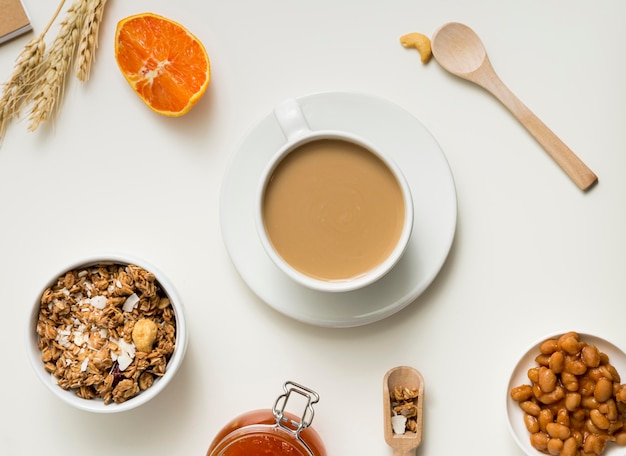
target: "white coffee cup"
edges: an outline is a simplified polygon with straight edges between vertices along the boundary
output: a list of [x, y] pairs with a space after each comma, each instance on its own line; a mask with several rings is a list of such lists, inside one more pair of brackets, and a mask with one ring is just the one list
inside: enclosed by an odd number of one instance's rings
[[274, 113], [287, 141], [270, 160], [260, 177], [255, 204], [255, 222], [260, 241], [274, 264], [289, 277], [305, 287], [324, 292], [347, 292], [367, 286], [380, 279], [394, 267], [405, 252], [413, 227], [413, 204], [409, 186], [402, 172], [387, 153], [369, 141], [350, 132], [337, 130], [311, 130], [297, 100], [289, 99], [277, 106]]

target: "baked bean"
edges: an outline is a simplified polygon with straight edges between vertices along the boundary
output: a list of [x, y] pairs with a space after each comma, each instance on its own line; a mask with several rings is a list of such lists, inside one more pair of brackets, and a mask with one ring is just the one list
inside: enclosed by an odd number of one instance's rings
[[547, 443], [547, 450], [550, 455], [554, 455], [555, 456], [560, 455], [564, 445], [564, 443], [561, 439], [555, 438], [550, 438]]
[[556, 387], [557, 383], [557, 378], [554, 372], [549, 368], [542, 366], [539, 371], [539, 377], [538, 382], [539, 386], [544, 393], [550, 393], [554, 391]]
[[580, 352], [581, 348], [581, 343], [580, 343], [578, 334], [571, 332], [565, 334], [558, 339], [558, 347], [562, 350], [571, 355], [574, 355]]
[[571, 412], [576, 411], [579, 407], [581, 403], [581, 395], [578, 393], [567, 393], [565, 399], [565, 406], [567, 410]]
[[555, 374], [559, 374], [563, 372], [564, 368], [564, 354], [560, 351], [556, 351], [550, 356], [548, 365]]
[[619, 390], [618, 391], [615, 396], [617, 401], [622, 403], [626, 403], [626, 386], [620, 386]]
[[592, 396], [594, 392], [596, 383], [593, 379], [590, 378], [585, 376], [585, 377], [580, 378], [579, 383], [579, 390], [578, 390], [582, 396]]
[[541, 410], [540, 406], [535, 402], [531, 401], [524, 401], [520, 403], [520, 405], [521, 409], [525, 412], [529, 414], [534, 416], [538, 416]]
[[579, 408], [579, 409], [572, 413], [571, 414], [571, 419], [573, 419], [584, 423], [587, 417], [587, 414], [585, 410]]
[[541, 354], [551, 355], [553, 353], [558, 350], [558, 343], [557, 339], [548, 339], [543, 342], [540, 345], [539, 349]]
[[590, 433], [594, 435], [599, 435], [603, 433], [601, 429], [596, 426], [591, 419], [590, 417], [588, 420], [587, 418], [585, 425], [585, 429]]
[[554, 416], [551, 410], [547, 409], [543, 409], [539, 411], [538, 419], [538, 423], [541, 431], [545, 433], [547, 433], [547, 426], [548, 424], [553, 422], [554, 418]]
[[575, 438], [573, 437], [569, 437], [568, 439], [564, 441], [563, 447], [561, 451], [561, 456], [575, 456], [578, 448], [578, 444]]
[[595, 435], [592, 434], [588, 435], [583, 444], [583, 450], [585, 453], [589, 453], [598, 455], [603, 452], [606, 445], [606, 441]]
[[563, 440], [567, 439], [570, 435], [570, 430], [567, 426], [557, 423], [548, 423], [546, 427], [548, 434], [551, 438], [557, 438]]
[[579, 411], [573, 413], [570, 417], [570, 423], [571, 429], [584, 429], [587, 418], [586, 413], [582, 410], [577, 410]]
[[522, 385], [512, 389], [511, 396], [514, 401], [519, 402], [525, 401], [529, 399], [533, 396], [532, 389], [529, 385]]
[[595, 367], [597, 368], [592, 368], [588, 369], [587, 374], [588, 377], [597, 382], [600, 378], [606, 378], [606, 376], [599, 367]]
[[582, 407], [588, 410], [596, 409], [599, 405], [596, 399], [592, 396], [586, 396], [582, 398], [581, 403]]
[[530, 442], [533, 447], [538, 450], [544, 452], [547, 450], [547, 445], [549, 438], [547, 434], [543, 432], [539, 432], [537, 433], [531, 434], [530, 438]]
[[598, 410], [603, 414], [611, 421], [616, 421], [618, 418], [618, 412], [616, 404], [613, 399], [610, 399], [605, 402], [599, 405]]
[[562, 372], [561, 375], [561, 380], [563, 384], [564, 387], [569, 391], [574, 391], [572, 392], [578, 391], [579, 387], [579, 382], [577, 377], [573, 374], [566, 372]]
[[603, 377], [598, 380], [595, 387], [594, 391], [594, 395], [595, 399], [599, 402], [604, 402], [611, 398], [613, 393], [613, 383], [608, 379]]
[[614, 435], [619, 432], [623, 430], [624, 430], [624, 422], [622, 419], [618, 419], [620, 420], [611, 421], [608, 429], [607, 430], [609, 434]]
[[593, 424], [598, 428], [604, 430], [608, 430], [610, 422], [607, 417], [601, 413], [598, 409], [594, 409], [590, 411], [590, 418]]
[[609, 358], [607, 354], [603, 352], [599, 352], [601, 361], [601, 364], [609, 364]]
[[589, 367], [595, 368], [600, 365], [600, 356], [599, 351], [596, 346], [591, 345], [587, 345], [581, 349], [581, 358], [585, 364]]
[[528, 431], [532, 434], [540, 431], [539, 425], [538, 422], [537, 417], [534, 416], [527, 413], [525, 413], [524, 416], [524, 423]]
[[626, 431], [624, 431], [617, 433], [615, 436], [615, 443], [618, 445], [622, 446], [626, 445]]
[[556, 386], [554, 390], [549, 393], [545, 393], [541, 395], [537, 400], [543, 404], [549, 405], [555, 404], [560, 401], [565, 397], [565, 390], [560, 386]]
[[585, 374], [587, 370], [587, 367], [583, 361], [579, 357], [573, 356], [565, 356], [564, 365], [564, 372], [567, 372], [571, 374], [579, 376]]
[[612, 372], [608, 365], [601, 365], [588, 371], [588, 376], [597, 382], [601, 378], [606, 378], [611, 381], [614, 381], [613, 373]]
[[562, 408], [558, 410], [555, 420], [555, 422], [563, 425], [568, 427], [569, 428], [571, 423], [570, 422], [570, 416], [567, 410], [563, 408]]
[[540, 366], [548, 366], [550, 357], [549, 355], [540, 354], [535, 358], [535, 362]]
[[617, 370], [614, 366], [610, 364], [606, 364], [606, 368], [607, 368], [610, 374], [611, 375], [606, 377], [608, 378], [614, 382], [619, 383], [621, 382], [621, 378]]
[[532, 386], [532, 393], [534, 398], [537, 399], [543, 395], [543, 392], [540, 387], [538, 383], [534, 383]]
[[582, 446], [583, 442], [583, 434], [579, 431], [573, 431], [570, 438], [574, 438], [578, 446]]
[[527, 375], [528, 379], [533, 383], [537, 383], [538, 382], [539, 374], [539, 368], [537, 367], [535, 367], [528, 370]]

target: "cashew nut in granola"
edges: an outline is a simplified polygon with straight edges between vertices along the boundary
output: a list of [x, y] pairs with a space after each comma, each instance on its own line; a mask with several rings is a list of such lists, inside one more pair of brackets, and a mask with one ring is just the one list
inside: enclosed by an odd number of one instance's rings
[[137, 321], [134, 325], [132, 332], [132, 339], [138, 351], [149, 353], [152, 349], [153, 345], [157, 338], [158, 328], [157, 324], [150, 319], [145, 319], [145, 318]]
[[403, 46], [407, 48], [415, 47], [418, 51], [420, 55], [422, 63], [427, 64], [432, 56], [431, 42], [429, 38], [425, 35], [420, 33], [415, 32], [404, 35], [400, 39], [400, 41]]

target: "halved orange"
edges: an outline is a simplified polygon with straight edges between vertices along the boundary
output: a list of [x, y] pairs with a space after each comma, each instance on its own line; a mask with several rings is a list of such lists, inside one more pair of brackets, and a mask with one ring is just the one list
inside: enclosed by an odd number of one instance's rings
[[210, 62], [206, 50], [200, 40], [180, 24], [167, 18], [151, 13], [142, 13], [120, 20], [117, 25], [115, 37], [115, 56], [120, 70], [131, 87], [152, 110], [160, 114], [174, 117], [183, 115], [190, 110], [206, 91], [210, 78]]

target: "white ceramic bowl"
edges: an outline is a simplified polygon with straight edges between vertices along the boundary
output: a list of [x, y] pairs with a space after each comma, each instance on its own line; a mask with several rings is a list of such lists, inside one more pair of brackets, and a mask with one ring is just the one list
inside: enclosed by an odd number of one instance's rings
[[[517, 403], [511, 397], [510, 393], [513, 388], [525, 384], [530, 384], [527, 373], [530, 368], [537, 366], [535, 359], [540, 352], [539, 347], [543, 341], [562, 335], [570, 331], [560, 331], [545, 336], [531, 345], [522, 355], [513, 369], [506, 391], [506, 411], [509, 428], [515, 441], [527, 456], [542, 456], [546, 454], [535, 449], [530, 443], [530, 435], [524, 423], [524, 414]], [[626, 377], [626, 354], [614, 344], [603, 338], [582, 332], [577, 331], [581, 340], [591, 345], [595, 345], [600, 351], [606, 353], [609, 357], [610, 363], [616, 368], [622, 379]], [[624, 448], [609, 442], [601, 456], [616, 456], [624, 454]]]
[[[167, 278], [156, 268], [140, 259], [124, 255], [108, 254], [109, 255], [94, 256], [82, 259], [51, 275], [49, 282], [44, 285], [34, 299], [28, 323], [26, 338], [28, 357], [36, 374], [47, 388], [58, 398], [64, 402], [78, 409], [96, 413], [114, 413], [133, 409], [149, 401], [159, 394], [170, 382], [179, 370], [185, 354], [187, 343], [187, 334], [186, 323], [182, 303], [174, 288]], [[126, 401], [121, 403], [112, 403], [105, 405], [102, 399], [83, 399], [76, 395], [73, 391], [65, 390], [58, 385], [55, 378], [45, 370], [41, 357], [41, 352], [38, 346], [39, 337], [36, 331], [41, 297], [46, 289], [56, 283], [58, 278], [69, 271], [97, 264], [132, 264], [138, 266], [155, 275], [157, 282], [170, 300], [176, 319], [176, 339], [175, 348], [167, 364], [164, 376], [156, 377], [152, 386]]]

